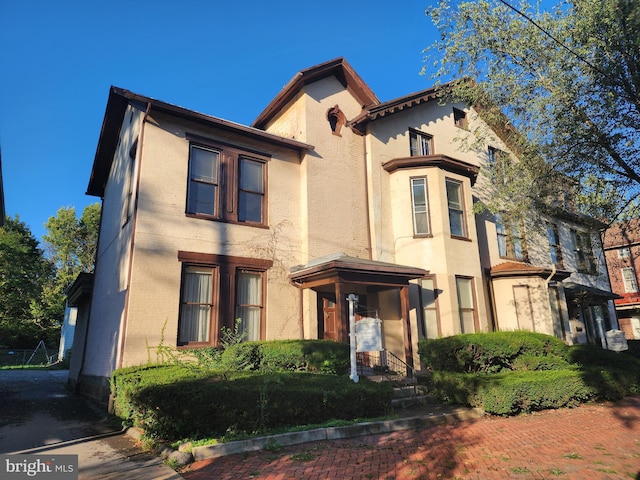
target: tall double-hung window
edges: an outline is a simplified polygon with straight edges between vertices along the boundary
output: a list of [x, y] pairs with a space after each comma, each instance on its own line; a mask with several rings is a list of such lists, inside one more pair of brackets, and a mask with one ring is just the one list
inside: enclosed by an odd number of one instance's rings
[[459, 237], [467, 237], [462, 185], [462, 183], [451, 179], [446, 179], [446, 188], [448, 207], [449, 219], [451, 235]]
[[427, 180], [425, 177], [411, 178], [411, 185], [412, 207], [413, 219], [414, 235], [418, 236], [430, 234], [429, 214], [427, 188]]
[[637, 277], [634, 268], [630, 267], [625, 267], [621, 269], [621, 270], [625, 291], [625, 293], [638, 293], [638, 286]]
[[266, 277], [266, 271], [273, 263], [267, 260], [185, 252], [179, 252], [179, 260], [183, 262], [180, 307], [178, 325], [178, 346], [215, 346], [219, 344], [222, 327], [233, 329], [237, 326], [244, 336], [244, 340], [259, 340], [263, 338]]
[[496, 222], [496, 226], [498, 246], [498, 250], [501, 257], [520, 261], [526, 261], [527, 257], [525, 245], [524, 233], [524, 229], [521, 223], [502, 214], [495, 215]]
[[589, 232], [581, 231], [571, 229], [571, 235], [578, 272], [593, 274], [597, 273], [597, 266], [593, 250], [591, 236]]
[[229, 222], [266, 225], [267, 183], [266, 179], [268, 156], [254, 152], [249, 152], [226, 145], [204, 145], [192, 143], [190, 147], [189, 164], [189, 177], [187, 199], [187, 213], [194, 216]]
[[458, 299], [460, 326], [460, 333], [475, 333], [477, 324], [475, 304], [474, 285], [473, 278], [470, 277], [456, 276], [456, 287]]
[[558, 227], [556, 224], [547, 223], [547, 237], [549, 245], [551, 259], [554, 265], [563, 268], [563, 260]]

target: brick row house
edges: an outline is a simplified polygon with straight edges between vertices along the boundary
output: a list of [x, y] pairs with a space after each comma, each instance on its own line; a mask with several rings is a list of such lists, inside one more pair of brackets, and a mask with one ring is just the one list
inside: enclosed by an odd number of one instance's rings
[[628, 221], [612, 225], [604, 234], [603, 239], [604, 250], [613, 292], [620, 296], [614, 300], [620, 329], [625, 333], [626, 340], [640, 340], [640, 295], [639, 284], [640, 260], [640, 219], [633, 219]]
[[497, 133], [480, 149], [461, 149], [459, 140], [468, 137], [484, 120], [468, 105], [443, 103], [433, 88], [382, 103], [347, 62], [340, 58], [304, 70], [295, 75], [249, 127], [111, 87], [87, 193], [102, 198], [102, 215], [95, 274], [78, 280], [69, 291], [70, 305], [79, 307], [69, 380], [80, 391], [104, 401], [108, 393], [108, 380], [113, 369], [155, 360], [154, 347], [163, 344], [177, 349], [218, 345], [222, 327], [232, 328], [238, 318], [248, 340], [297, 338], [350, 340], [346, 295], [358, 294], [358, 314], [381, 319], [382, 347], [420, 370], [417, 340], [471, 332], [524, 329], [555, 335], [569, 342], [599, 343], [606, 330], [618, 328], [599, 233], [603, 224], [566, 212], [539, 222], [512, 224], [507, 217], [474, 212], [473, 205], [491, 190], [485, 168], [496, 155], [513, 155]]

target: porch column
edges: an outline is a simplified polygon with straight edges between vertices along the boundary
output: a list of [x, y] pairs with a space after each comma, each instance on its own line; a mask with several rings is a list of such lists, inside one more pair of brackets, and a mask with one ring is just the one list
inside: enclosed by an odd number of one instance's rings
[[343, 283], [338, 280], [335, 284], [336, 306], [336, 317], [338, 336], [338, 341], [344, 343], [349, 343], [349, 329], [346, 296], [345, 288]]
[[404, 342], [405, 350], [405, 361], [410, 367], [414, 368], [413, 355], [413, 350], [410, 317], [409, 312], [410, 308], [409, 297], [409, 285], [401, 287], [400, 292], [400, 306], [403, 323]]

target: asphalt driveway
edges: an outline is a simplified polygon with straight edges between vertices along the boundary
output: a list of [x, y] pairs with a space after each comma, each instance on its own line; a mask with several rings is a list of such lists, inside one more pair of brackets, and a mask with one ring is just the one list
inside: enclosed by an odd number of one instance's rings
[[78, 455], [79, 479], [100, 479], [107, 478], [131, 480], [162, 479], [173, 480], [182, 478], [158, 458], [140, 448], [133, 439], [124, 434], [117, 426], [108, 423], [106, 412], [90, 404], [82, 398], [71, 393], [66, 388], [68, 370], [0, 370], [0, 454], [63, 454]]

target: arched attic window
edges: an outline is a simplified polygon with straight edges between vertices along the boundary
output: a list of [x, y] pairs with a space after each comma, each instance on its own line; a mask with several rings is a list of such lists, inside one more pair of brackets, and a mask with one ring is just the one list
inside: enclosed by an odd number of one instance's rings
[[342, 136], [340, 132], [342, 127], [346, 124], [346, 118], [344, 114], [340, 109], [338, 105], [336, 105], [327, 111], [327, 121], [328, 119], [333, 134], [338, 136]]

